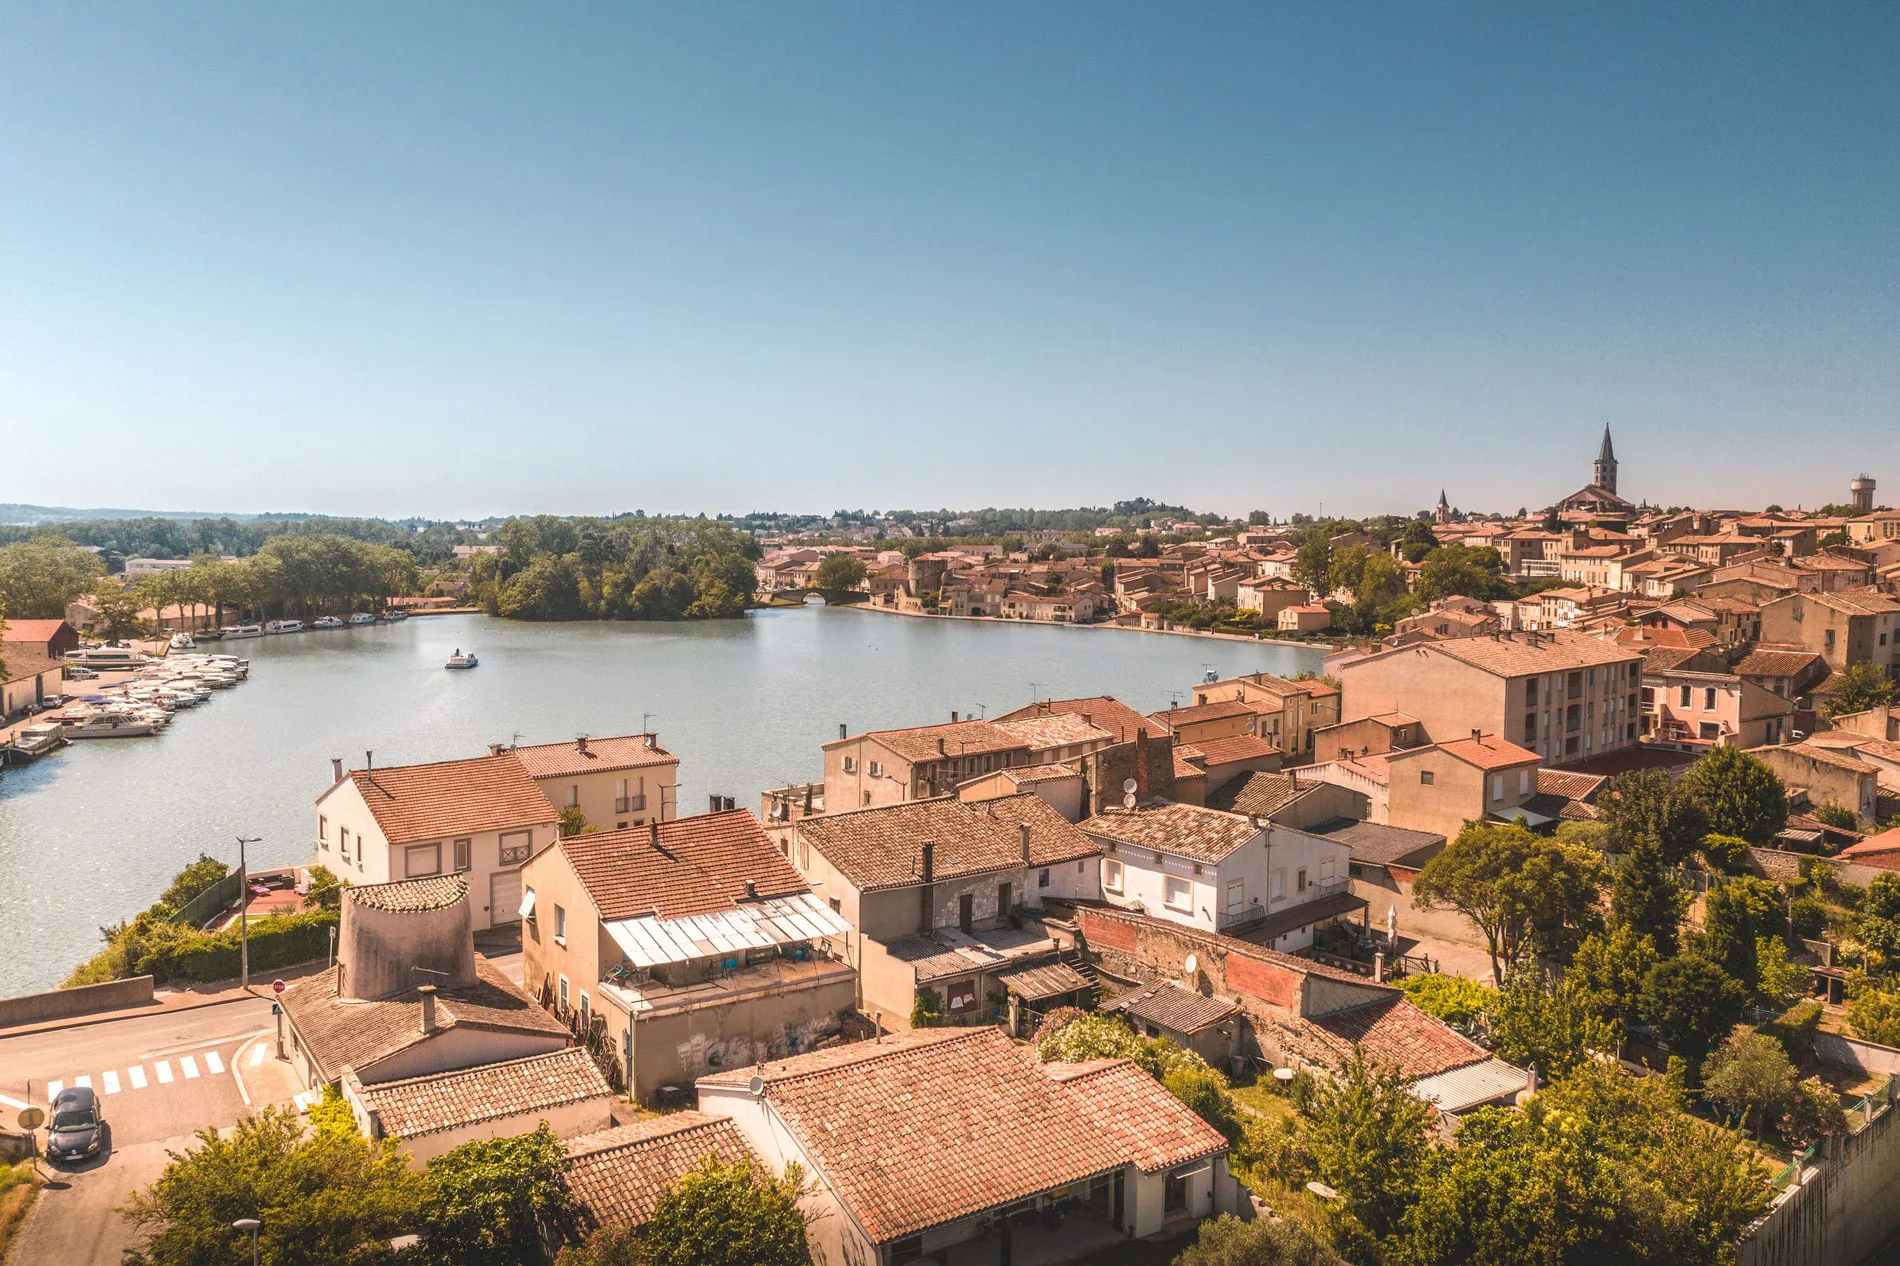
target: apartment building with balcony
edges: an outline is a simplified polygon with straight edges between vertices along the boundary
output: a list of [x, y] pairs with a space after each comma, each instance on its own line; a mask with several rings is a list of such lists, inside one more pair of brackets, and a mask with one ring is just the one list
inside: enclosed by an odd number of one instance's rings
[[1698, 754], [1720, 745], [1751, 748], [1784, 742], [1793, 729], [1794, 702], [1733, 673], [1696, 671], [1684, 668], [1665, 669], [1651, 666], [1642, 677], [1642, 733], [1652, 743]]

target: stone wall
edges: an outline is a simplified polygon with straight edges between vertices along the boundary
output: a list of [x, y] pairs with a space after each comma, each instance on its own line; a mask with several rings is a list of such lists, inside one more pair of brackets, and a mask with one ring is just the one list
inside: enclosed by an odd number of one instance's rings
[[1889, 1107], [1857, 1134], [1828, 1140], [1815, 1165], [1804, 1172], [1739, 1246], [1737, 1266], [1860, 1266], [1900, 1231], [1900, 1129], [1895, 1129], [1896, 1111]]
[[128, 979], [0, 999], [0, 1028], [78, 1016], [113, 1009], [152, 1004], [154, 977], [147, 975]]

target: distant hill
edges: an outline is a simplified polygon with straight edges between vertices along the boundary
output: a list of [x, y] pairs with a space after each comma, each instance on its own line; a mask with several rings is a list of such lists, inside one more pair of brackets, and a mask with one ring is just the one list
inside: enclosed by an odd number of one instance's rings
[[286, 520], [307, 517], [293, 514], [273, 515], [223, 514], [194, 511], [177, 511], [107, 508], [80, 508], [12, 503], [0, 503], [0, 525], [28, 525], [151, 518], [184, 521], [225, 518], [235, 521], [251, 521], [263, 518]]

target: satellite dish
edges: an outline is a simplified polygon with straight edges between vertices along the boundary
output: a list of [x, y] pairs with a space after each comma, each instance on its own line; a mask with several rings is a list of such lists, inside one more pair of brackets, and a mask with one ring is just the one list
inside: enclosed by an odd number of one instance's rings
[[1122, 786], [1122, 790], [1126, 793], [1133, 793], [1137, 791], [1138, 787], [1138, 781], [1132, 778], [1124, 779]]
[[1136, 808], [1138, 803], [1136, 796], [1132, 793], [1124, 795], [1122, 803], [1124, 808], [1132, 810]]
[[1193, 953], [1189, 953], [1186, 957], [1184, 966], [1187, 973], [1192, 974], [1196, 972], [1198, 968], [1198, 960], [1197, 955]]
[[748, 1091], [756, 1098], [762, 1097], [765, 1089], [765, 1080], [760, 1076], [756, 1074], [749, 1079], [748, 1086]]

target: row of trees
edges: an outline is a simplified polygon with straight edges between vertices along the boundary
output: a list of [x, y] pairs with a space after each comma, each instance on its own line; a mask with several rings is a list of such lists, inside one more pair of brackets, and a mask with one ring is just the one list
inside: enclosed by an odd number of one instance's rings
[[[307, 516], [237, 520], [227, 517], [190, 520], [150, 516], [141, 518], [74, 521], [60, 524], [56, 531], [67, 540], [96, 549], [109, 558], [151, 557], [182, 558], [206, 555], [247, 557], [259, 551], [267, 542], [283, 536], [312, 535], [340, 536], [366, 543], [400, 547], [425, 565], [449, 561], [455, 545], [475, 543], [476, 535], [450, 523], [415, 519], [398, 521]], [[36, 527], [0, 526], [0, 546], [30, 539], [42, 530]]]
[[472, 597], [492, 614], [526, 620], [730, 618], [743, 615], [757, 586], [753, 561], [761, 553], [754, 537], [709, 519], [628, 518], [609, 520], [538, 517], [508, 520], [496, 535], [503, 551], [471, 559]]

